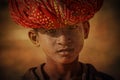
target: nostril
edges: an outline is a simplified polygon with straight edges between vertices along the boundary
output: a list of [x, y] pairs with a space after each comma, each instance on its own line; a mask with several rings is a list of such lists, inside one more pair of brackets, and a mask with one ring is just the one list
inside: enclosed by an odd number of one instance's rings
[[72, 40], [70, 39], [68, 39], [68, 43], [72, 43]]

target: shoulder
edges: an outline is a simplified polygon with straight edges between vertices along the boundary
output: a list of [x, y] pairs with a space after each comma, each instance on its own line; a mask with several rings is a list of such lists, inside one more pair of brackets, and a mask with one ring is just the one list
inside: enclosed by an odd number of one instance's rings
[[36, 77], [36, 71], [37, 67], [33, 67], [27, 70], [22, 78], [22, 80], [34, 80]]
[[113, 77], [112, 77], [109, 75], [103, 72], [98, 71], [92, 64], [86, 64], [82, 63], [82, 66], [83, 64], [85, 69], [86, 67], [86, 73], [90, 78], [90, 76], [95, 78], [95, 80], [114, 80]]
[[115, 80], [113, 77], [105, 73], [101, 72], [97, 72], [96, 77], [97, 79], [106, 80]]
[[41, 68], [44, 64], [44, 63], [36, 67], [33, 67], [27, 70], [22, 78], [22, 80], [40, 80], [40, 78], [42, 78]]

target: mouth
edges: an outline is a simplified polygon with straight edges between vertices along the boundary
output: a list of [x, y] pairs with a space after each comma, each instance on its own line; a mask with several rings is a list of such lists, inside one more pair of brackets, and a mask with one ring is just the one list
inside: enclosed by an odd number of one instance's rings
[[59, 54], [65, 56], [70, 54], [73, 53], [74, 49], [75, 48], [67, 48], [65, 49], [61, 49], [56, 52]]

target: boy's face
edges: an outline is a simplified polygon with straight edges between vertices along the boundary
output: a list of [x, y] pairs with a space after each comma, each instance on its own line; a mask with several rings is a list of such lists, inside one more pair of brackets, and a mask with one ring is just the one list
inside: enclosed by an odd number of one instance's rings
[[47, 61], [51, 61], [50, 60], [54, 61], [58, 63], [66, 64], [67, 63], [71, 63], [76, 60], [78, 59], [79, 54], [83, 47], [85, 37], [86, 38], [87, 38], [89, 30], [89, 26], [88, 22], [86, 26], [86, 23], [78, 23], [80, 24], [72, 25], [73, 26], [67, 25], [66, 27], [57, 29], [52, 29], [48, 30], [42, 29], [43, 28], [37, 30], [37, 33], [35, 30], [31, 30], [29, 33], [29, 36], [33, 43], [37, 44], [35, 45], [40, 45], [46, 55], [47, 59]]

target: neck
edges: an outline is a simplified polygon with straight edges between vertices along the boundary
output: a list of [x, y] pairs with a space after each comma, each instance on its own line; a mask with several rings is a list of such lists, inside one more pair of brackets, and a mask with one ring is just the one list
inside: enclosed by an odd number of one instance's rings
[[59, 78], [60, 77], [68, 77], [69, 76], [70, 77], [78, 74], [79, 72], [80, 74], [81, 69], [80, 65], [78, 61], [78, 59], [77, 59], [71, 63], [65, 64], [55, 62], [47, 61], [47, 62], [44, 68], [45, 72], [47, 73], [49, 77]]

